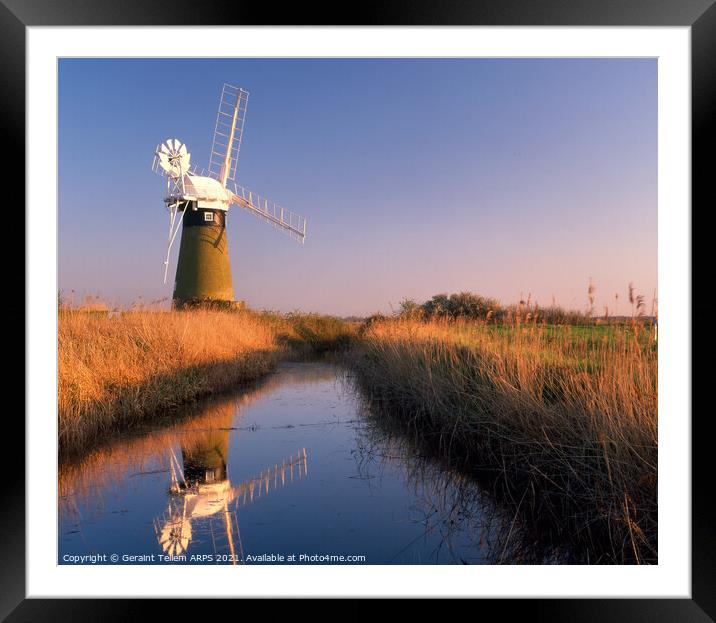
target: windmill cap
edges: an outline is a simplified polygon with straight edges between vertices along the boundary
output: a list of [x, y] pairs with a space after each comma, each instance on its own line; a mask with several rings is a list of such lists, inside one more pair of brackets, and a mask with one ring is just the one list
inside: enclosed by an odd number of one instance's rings
[[187, 174], [183, 176], [183, 193], [177, 192], [167, 199], [181, 199], [195, 201], [216, 203], [216, 209], [227, 209], [231, 198], [230, 192], [222, 186], [220, 182], [210, 177]]

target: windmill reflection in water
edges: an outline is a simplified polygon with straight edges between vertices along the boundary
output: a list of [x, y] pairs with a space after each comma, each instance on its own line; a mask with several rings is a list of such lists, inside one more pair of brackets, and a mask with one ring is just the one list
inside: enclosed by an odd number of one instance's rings
[[155, 535], [165, 555], [175, 557], [186, 554], [192, 539], [197, 540], [192, 525], [209, 532], [214, 553], [229, 551], [225, 561], [235, 564], [244, 560], [244, 556], [237, 516], [238, 508], [250, 504], [273, 491], [307, 475], [307, 455], [305, 447], [297, 453], [264, 470], [259, 474], [235, 485], [231, 483], [227, 473], [227, 460], [229, 440], [229, 430], [210, 430], [200, 434], [190, 446], [181, 446], [183, 462], [179, 461], [173, 449], [169, 449], [171, 483], [168, 493], [168, 506], [163, 515], [154, 521]]

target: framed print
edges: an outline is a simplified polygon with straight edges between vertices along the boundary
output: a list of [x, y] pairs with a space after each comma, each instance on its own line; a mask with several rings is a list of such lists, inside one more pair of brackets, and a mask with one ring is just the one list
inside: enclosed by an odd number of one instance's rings
[[[8, 621], [126, 619], [139, 608], [164, 608], [161, 598], [294, 597], [478, 597], [497, 612], [559, 620], [713, 620], [716, 616], [713, 523], [708, 457], [709, 417], [692, 410], [692, 385], [711, 368], [692, 361], [691, 335], [708, 320], [706, 305], [692, 298], [692, 271], [705, 263], [692, 253], [692, 220], [708, 196], [706, 151], [714, 140], [716, 12], [712, 2], [591, 3], [399, 3], [359, 10], [351, 24], [335, 24], [333, 14], [288, 10], [281, 23], [255, 6], [176, 3], [167, 13], [154, 6], [3, 1], [0, 5], [8, 178], [25, 199], [24, 217], [7, 219], [26, 236], [25, 284], [13, 269], [8, 290], [25, 289], [26, 375], [25, 470], [10, 459], [3, 526], [4, 582], [2, 613]], [[8, 305], [10, 322], [20, 322], [20, 304]]]

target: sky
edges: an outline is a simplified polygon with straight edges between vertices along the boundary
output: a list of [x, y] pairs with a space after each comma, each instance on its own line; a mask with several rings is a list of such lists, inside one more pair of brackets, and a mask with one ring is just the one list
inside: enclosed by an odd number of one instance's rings
[[235, 296], [255, 308], [361, 316], [397, 309], [402, 298], [424, 301], [434, 294], [471, 291], [512, 303], [529, 296], [540, 304], [585, 309], [589, 279], [594, 283], [597, 312], [627, 313], [627, 291], [630, 281], [649, 302], [657, 286], [657, 61], [653, 59], [60, 59], [59, 64], [59, 207], [59, 288], [67, 297], [97, 296], [116, 305], [170, 298], [179, 245], [173, 248], [167, 284], [162, 283], [168, 228], [164, 180], [151, 170], [154, 149], [163, 139], [178, 138], [188, 146], [193, 163], [207, 167], [221, 87], [226, 81], [250, 92], [236, 182], [306, 217], [308, 224], [304, 246], [236, 206], [229, 211], [227, 228]]

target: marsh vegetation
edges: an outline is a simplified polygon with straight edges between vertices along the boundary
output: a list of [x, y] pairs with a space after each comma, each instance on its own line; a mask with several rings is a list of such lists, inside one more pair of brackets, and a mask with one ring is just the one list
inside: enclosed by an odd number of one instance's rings
[[639, 322], [575, 327], [528, 322], [505, 324], [486, 321], [439, 319], [421, 320], [396, 318], [374, 322], [363, 331], [360, 343], [351, 354], [351, 366], [366, 396], [386, 418], [423, 446], [464, 468], [481, 472], [499, 495], [557, 537], [572, 541], [584, 562], [657, 562], [657, 351], [653, 326]]
[[554, 305], [542, 309], [528, 299], [510, 307], [474, 294], [438, 295], [423, 303], [405, 300], [393, 316], [372, 316], [361, 322], [314, 314], [204, 309], [173, 311], [134, 309], [118, 313], [102, 308], [61, 308], [59, 314], [59, 441], [61, 455], [83, 455], [117, 432], [140, 428], [202, 397], [232, 389], [268, 375], [283, 359], [301, 360], [336, 352], [367, 406], [366, 416], [392, 435], [405, 438], [417, 452], [444, 461], [448, 468], [475, 478], [517, 518], [541, 536], [524, 560], [547, 556], [541, 544], [568, 543], [571, 559], [592, 563], [657, 563], [657, 436], [657, 342], [654, 298], [651, 316], [646, 316], [644, 299], [629, 288], [629, 315], [594, 314], [590, 285], [589, 306], [585, 311], [567, 311]]
[[120, 312], [64, 307], [58, 313], [58, 406], [59, 446], [61, 454], [81, 452], [87, 447], [115, 432], [133, 428], [162, 413], [174, 410], [185, 403], [253, 381], [270, 373], [281, 359], [302, 357], [334, 347], [341, 347], [349, 342], [352, 329], [340, 320], [313, 314], [280, 314], [245, 310], [221, 311], [200, 308], [183, 311], [134, 310]]

